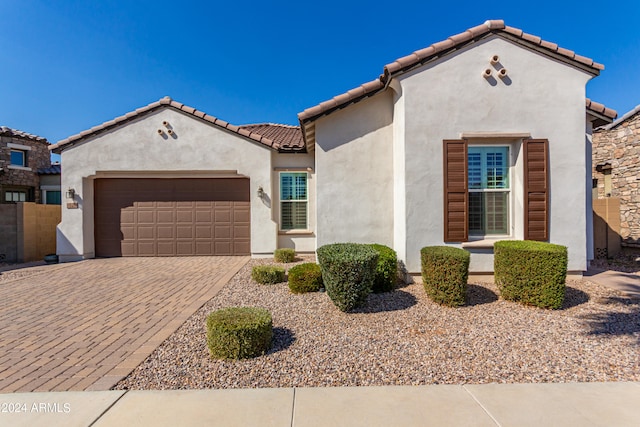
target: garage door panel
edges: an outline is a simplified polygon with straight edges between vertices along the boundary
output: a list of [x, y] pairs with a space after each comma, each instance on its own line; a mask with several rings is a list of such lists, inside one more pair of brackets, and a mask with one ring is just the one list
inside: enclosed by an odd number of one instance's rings
[[176, 210], [176, 219], [177, 223], [186, 223], [190, 224], [193, 223], [194, 216], [194, 212], [192, 210], [186, 211], [182, 210], [178, 210], [177, 212]]
[[200, 242], [196, 241], [195, 244], [195, 254], [198, 255], [208, 255], [215, 252], [215, 250], [212, 242]]
[[218, 223], [230, 223], [231, 221], [231, 211], [226, 208], [218, 208], [216, 205], [215, 216], [215, 222]]
[[174, 240], [175, 237], [174, 232], [174, 227], [168, 226], [158, 226], [157, 228], [157, 232], [156, 234], [158, 239], [169, 239]]
[[210, 239], [213, 237], [212, 228], [211, 226], [196, 226], [196, 238], [199, 239]]
[[159, 241], [157, 243], [157, 256], [175, 256], [176, 254], [176, 242], [172, 240], [167, 242]]
[[157, 253], [156, 246], [156, 242], [154, 241], [142, 241], [138, 240], [137, 243], [137, 247], [138, 255], [141, 256], [155, 256]]
[[212, 223], [212, 212], [210, 211], [197, 210], [195, 215], [196, 219], [196, 223], [204, 223], [208, 224]]
[[193, 230], [193, 226], [189, 225], [190, 226], [177, 226], [176, 229], [176, 237], [179, 239], [192, 239], [194, 236]]
[[232, 230], [230, 226], [226, 225], [227, 226], [221, 225], [216, 225], [215, 228], [214, 235], [216, 239], [230, 239], [232, 235]]
[[148, 240], [154, 240], [156, 237], [156, 231], [155, 227], [146, 225], [145, 226], [139, 225], [136, 229], [136, 238], [139, 240], [143, 239]]
[[250, 235], [250, 227], [248, 226], [236, 225], [233, 228], [233, 234], [234, 238], [243, 239], [241, 238], [248, 239], [249, 239]]
[[175, 212], [172, 210], [158, 210], [157, 213], [157, 222], [160, 224], [166, 223], [169, 224], [174, 224], [175, 220]]
[[156, 221], [156, 212], [153, 210], [138, 210], [137, 213], [137, 223], [140, 224], [154, 224]]
[[244, 242], [240, 241], [234, 241], [234, 253], [250, 253], [250, 242], [248, 241]]
[[122, 234], [122, 238], [125, 240], [132, 240], [136, 239], [136, 231], [135, 227], [131, 226], [122, 226], [121, 229]]
[[216, 254], [223, 255], [233, 255], [232, 247], [230, 241], [215, 241], [214, 244], [214, 250]]
[[136, 179], [98, 179], [94, 181], [95, 240], [97, 256], [155, 256], [196, 255], [244, 255], [250, 253], [250, 226], [249, 179], [210, 178], [206, 179]]
[[135, 222], [136, 213], [135, 210], [122, 210], [120, 213], [120, 220], [122, 224], [134, 224]]

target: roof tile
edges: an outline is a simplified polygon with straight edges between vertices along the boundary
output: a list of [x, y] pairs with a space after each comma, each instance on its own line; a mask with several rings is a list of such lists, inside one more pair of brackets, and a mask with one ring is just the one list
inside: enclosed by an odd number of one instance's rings
[[432, 46], [436, 51], [437, 53], [455, 46], [455, 43], [451, 40], [448, 39], [432, 44]]
[[489, 27], [489, 29], [493, 30], [498, 29], [504, 29], [505, 25], [504, 20], [486, 20], [485, 25]]
[[[235, 126], [207, 114], [194, 108], [175, 101], [168, 97], [164, 97], [158, 101], [152, 103], [99, 125], [62, 140], [48, 148], [55, 152], [60, 153], [65, 145], [82, 140], [82, 139], [117, 126], [125, 122], [162, 107], [174, 108], [227, 130], [233, 132], [269, 147], [285, 152], [290, 151], [294, 152], [305, 151], [305, 147], [303, 143], [291, 143], [292, 138], [285, 135], [284, 136], [288, 145], [281, 147], [282, 142], [276, 138], [271, 139], [251, 129]], [[1, 127], [0, 132], [4, 132], [4, 130], [9, 128]], [[302, 136], [300, 131], [297, 127], [301, 140]], [[46, 141], [43, 137], [42, 140]]]
[[46, 138], [22, 131], [5, 126], [0, 126], [0, 136], [6, 136], [20, 138], [34, 141], [43, 142], [48, 144], [49, 143]]
[[617, 113], [615, 110], [608, 108], [604, 105], [600, 103], [595, 102], [588, 98], [585, 99], [586, 105], [587, 110], [590, 110], [603, 115], [611, 119], [615, 119], [617, 117]]

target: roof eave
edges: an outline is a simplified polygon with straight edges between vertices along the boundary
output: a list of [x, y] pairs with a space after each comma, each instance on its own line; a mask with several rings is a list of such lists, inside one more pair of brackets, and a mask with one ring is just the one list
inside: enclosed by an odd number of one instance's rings
[[257, 143], [276, 151], [280, 149], [280, 144], [254, 132], [236, 126], [188, 106], [173, 100], [169, 97], [165, 97], [144, 107], [139, 108], [131, 112], [62, 140], [55, 144], [49, 147], [49, 150], [57, 154], [82, 142], [89, 138], [108, 131], [156, 111], [161, 108], [167, 107], [192, 116], [216, 127], [231, 132], [244, 138], [252, 142]]

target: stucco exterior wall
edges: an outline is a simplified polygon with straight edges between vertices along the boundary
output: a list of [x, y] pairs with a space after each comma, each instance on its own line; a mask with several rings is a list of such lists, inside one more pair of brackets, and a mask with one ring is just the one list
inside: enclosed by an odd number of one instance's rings
[[[587, 193], [590, 186], [590, 173], [588, 140], [585, 136], [585, 85], [593, 75], [497, 36], [492, 36], [395, 78], [386, 91], [317, 119], [315, 131], [316, 149], [318, 246], [336, 241], [377, 242], [393, 246], [410, 272], [420, 272], [420, 248], [431, 245], [443, 245], [443, 140], [468, 138], [470, 144], [509, 145], [511, 190], [509, 234], [500, 238], [524, 239], [524, 208], [523, 204], [524, 166], [522, 142], [525, 137], [549, 140], [550, 196], [550, 242], [568, 246], [570, 271], [586, 270], [589, 253], [591, 203]], [[493, 272], [493, 256], [490, 242], [488, 248], [463, 244], [472, 253], [471, 272]], [[500, 78], [497, 71], [503, 67], [508, 70], [507, 78]], [[497, 54], [500, 58], [499, 64], [490, 64], [490, 58]], [[487, 67], [493, 71], [489, 80], [482, 75]]]
[[[258, 187], [271, 188], [272, 164], [271, 149], [249, 141], [237, 135], [218, 128], [184, 113], [166, 107], [139, 118], [110, 132], [106, 132], [62, 151], [62, 189], [75, 188], [78, 209], [68, 209], [63, 199], [62, 221], [57, 230], [58, 253], [62, 261], [94, 257], [93, 194], [93, 182], [95, 178], [120, 177], [176, 178], [197, 177], [204, 178], [236, 173], [250, 178], [251, 216], [251, 253], [271, 253], [277, 246], [277, 224], [273, 221], [270, 207], [262, 203], [257, 194]], [[156, 129], [162, 128], [162, 121], [168, 121], [174, 130], [174, 136], [159, 136]]]
[[[442, 140], [458, 139], [466, 133], [528, 133], [533, 138], [549, 139], [550, 169], [550, 241], [569, 247], [569, 270], [586, 270], [587, 223], [585, 210], [568, 208], [586, 206], [586, 181], [589, 176], [585, 161], [585, 85], [591, 75], [519, 46], [499, 37], [495, 36], [405, 75], [400, 79], [402, 103], [405, 112], [404, 135], [407, 213], [406, 223], [408, 271], [416, 272], [420, 269], [419, 251], [422, 246], [443, 244], [443, 196], [442, 171], [443, 163]], [[512, 146], [512, 189], [521, 187], [522, 174], [520, 145], [518, 141], [487, 138], [469, 142], [508, 143]], [[514, 194], [512, 208], [511, 237], [523, 239], [522, 214], [522, 198]], [[475, 256], [472, 249], [472, 271], [493, 271], [492, 256]], [[500, 79], [496, 71], [502, 67], [508, 69], [508, 79]], [[495, 68], [488, 60], [496, 53], [501, 61]], [[492, 69], [493, 77], [487, 80], [481, 73], [488, 68]]]
[[317, 181], [317, 245], [348, 241], [358, 243], [378, 243], [390, 246], [394, 245], [393, 228], [394, 205], [393, 184], [393, 91], [388, 91], [317, 120], [315, 154]]
[[[296, 250], [296, 252], [314, 252], [316, 248], [316, 184], [315, 163], [313, 154], [307, 153], [280, 153], [272, 152], [273, 169], [272, 176], [272, 185], [270, 191], [267, 195], [272, 211], [272, 220], [278, 224], [278, 248], [291, 248]], [[308, 226], [307, 230], [298, 230], [284, 231], [280, 230], [280, 172], [306, 172], [308, 176]]]

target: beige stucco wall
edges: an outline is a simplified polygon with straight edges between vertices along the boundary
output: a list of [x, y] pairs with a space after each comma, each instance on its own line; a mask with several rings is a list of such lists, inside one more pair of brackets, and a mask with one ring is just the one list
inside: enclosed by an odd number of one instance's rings
[[394, 246], [393, 229], [394, 204], [393, 185], [393, 94], [389, 91], [317, 120], [315, 154], [317, 181], [317, 245], [348, 241], [358, 243], [377, 243]]
[[[79, 209], [68, 209], [63, 199], [62, 220], [57, 233], [58, 253], [63, 261], [94, 257], [93, 198], [93, 180], [99, 177], [165, 177], [169, 178], [190, 177], [215, 177], [224, 172], [250, 177], [251, 212], [251, 250], [253, 254], [272, 253], [277, 246], [277, 224], [272, 218], [270, 206], [264, 204], [257, 195], [258, 187], [271, 188], [272, 168], [272, 150], [171, 108], [165, 107], [109, 132], [104, 133], [62, 151], [62, 189], [75, 188]], [[164, 138], [156, 133], [164, 121], [169, 121], [176, 136]]]
[[[585, 85], [592, 75], [496, 36], [492, 36], [404, 75], [392, 83], [387, 91], [319, 119], [316, 123], [316, 165], [318, 177], [318, 246], [335, 241], [376, 241], [393, 246], [411, 273], [420, 271], [419, 249], [427, 245], [443, 245], [443, 139], [460, 139], [464, 135], [483, 133], [495, 136], [470, 139], [470, 143], [509, 144], [511, 159], [511, 217], [509, 238], [522, 239], [524, 235], [522, 195], [523, 180], [522, 137], [495, 137], [501, 134], [522, 134], [549, 139], [550, 165], [550, 241], [569, 248], [569, 270], [586, 270], [588, 232], [587, 213], [591, 212], [587, 191], [590, 181], [585, 134]], [[472, 254], [471, 271], [493, 271], [492, 250], [469, 249]], [[500, 79], [496, 71], [503, 66], [508, 70], [508, 79]], [[493, 68], [488, 59], [499, 54], [500, 64]], [[492, 69], [493, 77], [487, 80], [481, 75], [486, 68]]]
[[[545, 138], [549, 140], [550, 171], [550, 241], [569, 247], [569, 270], [585, 270], [587, 257], [586, 183], [589, 176], [585, 161], [585, 85], [591, 75], [495, 36], [402, 77], [401, 82], [405, 112], [405, 154], [407, 175], [406, 192], [412, 208], [407, 215], [407, 261], [410, 272], [419, 270], [419, 251], [422, 246], [443, 244], [442, 143], [443, 139], [458, 139], [462, 134], [474, 132], [501, 133], [509, 132], [530, 134], [532, 138]], [[518, 141], [487, 138], [486, 143], [509, 143], [512, 148], [512, 191], [522, 188], [521, 149]], [[521, 197], [513, 193], [512, 206], [511, 238], [524, 238]], [[493, 271], [493, 256], [472, 256], [471, 271]], [[499, 55], [501, 65], [508, 70], [508, 80], [497, 77], [497, 71], [488, 60], [494, 54]], [[488, 81], [481, 74], [487, 68], [492, 69], [494, 78]]]

